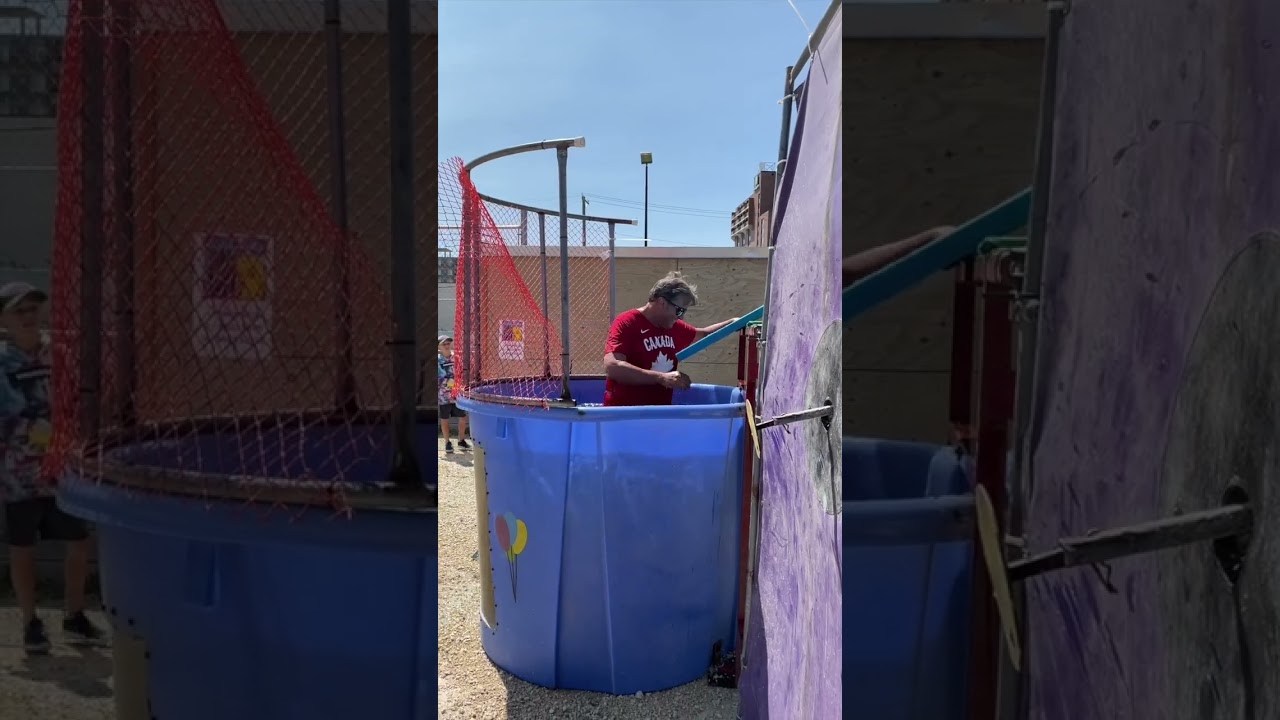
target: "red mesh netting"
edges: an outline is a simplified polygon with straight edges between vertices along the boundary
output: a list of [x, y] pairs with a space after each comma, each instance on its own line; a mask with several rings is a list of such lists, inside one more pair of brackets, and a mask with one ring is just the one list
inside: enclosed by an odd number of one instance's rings
[[[383, 483], [386, 472], [372, 469], [391, 452], [386, 423], [393, 399], [389, 339], [393, 336], [387, 284], [390, 245], [386, 36], [369, 17], [369, 31], [343, 36], [349, 231], [344, 234], [330, 208], [331, 153], [322, 2], [242, 3], [207, 0], [82, 1], [70, 3], [59, 96], [59, 185], [53, 267], [52, 317], [55, 437], [51, 471], [92, 447], [149, 444], [148, 462], [162, 464], [171, 480], [182, 473], [251, 478], [262, 487], [320, 481], [330, 489]], [[415, 112], [421, 132], [415, 165], [420, 297], [427, 298], [435, 266], [425, 200], [434, 193], [435, 34], [415, 33]], [[419, 302], [420, 357], [434, 346], [434, 302]], [[206, 478], [195, 481], [204, 492], [221, 492]]]
[[482, 196], [473, 184], [460, 158], [440, 163], [438, 210], [442, 261], [456, 266], [456, 350], [458, 394], [530, 401], [534, 407], [562, 399], [562, 377], [602, 375], [606, 335], [614, 314], [612, 266], [616, 222], [575, 217], [567, 220], [569, 366], [563, 358], [561, 240], [560, 216], [552, 210], [524, 208]]

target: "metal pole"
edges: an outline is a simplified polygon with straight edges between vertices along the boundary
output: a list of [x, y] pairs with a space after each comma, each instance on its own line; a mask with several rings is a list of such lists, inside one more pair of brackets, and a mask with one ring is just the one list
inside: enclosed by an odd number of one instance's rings
[[617, 318], [616, 305], [616, 224], [609, 221], [608, 226], [609, 260], [609, 318]]
[[820, 41], [825, 34], [826, 30], [832, 21], [837, 10], [842, 4], [843, 0], [832, 0], [827, 10], [814, 29], [808, 41], [793, 66], [798, 69], [802, 69], [811, 58], [812, 44], [815, 41]]
[[582, 148], [586, 146], [585, 137], [572, 138], [532, 142], [506, 148], [486, 154], [466, 164], [465, 169], [470, 172], [480, 165], [494, 160], [526, 152], [548, 149], [557, 149], [563, 147], [577, 147]]
[[518, 236], [519, 246], [528, 246], [528, 210], [521, 209], [519, 215]]
[[572, 402], [570, 386], [571, 364], [570, 360], [571, 350], [569, 327], [569, 273], [567, 195], [567, 167], [568, 147], [557, 147], [559, 182], [560, 242], [561, 299], [562, 391], [561, 401]]
[[85, 0], [83, 8], [83, 78], [86, 95], [83, 108], [81, 141], [82, 165], [82, 227], [80, 269], [79, 418], [80, 442], [91, 445], [96, 442], [100, 427], [100, 405], [102, 319], [104, 232], [104, 138], [105, 112], [103, 70], [103, 0]]
[[[538, 213], [541, 264], [542, 312], [543, 318], [547, 318], [549, 311], [549, 299], [548, 276], [545, 228], [546, 213]], [[548, 333], [544, 331], [544, 377], [551, 377], [549, 337]]]
[[482, 289], [481, 271], [483, 251], [481, 216], [484, 208], [483, 200], [478, 197], [470, 197], [471, 214], [471, 252], [468, 260], [470, 283], [468, 287], [467, 306], [467, 338], [473, 363], [469, 372], [472, 381], [479, 381], [483, 372], [483, 341], [482, 332], [484, 325], [481, 315], [481, 305], [480, 300]]
[[587, 220], [586, 216], [587, 210], [587, 200], [585, 194], [581, 195], [582, 210], [581, 233], [582, 246], [587, 247]]
[[460, 343], [463, 362], [462, 372], [466, 375], [464, 382], [468, 384], [474, 378], [472, 345], [473, 341], [471, 301], [472, 293], [471, 289], [475, 282], [472, 266], [473, 255], [475, 248], [473, 240], [475, 220], [473, 208], [474, 204], [469, 196], [463, 196], [462, 232], [458, 268], [458, 286], [461, 290], [462, 300], [460, 304], [463, 320], [462, 324], [456, 323], [457, 309], [455, 309], [455, 335], [460, 334], [462, 342]]
[[645, 172], [644, 189], [644, 246], [648, 247], [649, 229], [648, 221], [649, 187], [649, 165], [645, 163], [644, 168]]
[[412, 46], [410, 0], [388, 0], [387, 11], [390, 135], [391, 225], [391, 291], [394, 320], [393, 365], [396, 393], [393, 423], [395, 448], [391, 479], [398, 487], [408, 489], [420, 486], [423, 481], [415, 451], [416, 379], [417, 375], [416, 320], [416, 256], [414, 220], [413, 165]]
[[[1060, 36], [1066, 12], [1065, 3], [1052, 1], [1047, 4], [1048, 14], [1042, 70], [1039, 122], [1024, 279], [1017, 302], [1022, 305], [1039, 302], [1044, 259], [1044, 246], [1052, 172], [1053, 136]], [[1013, 454], [1008, 483], [1006, 528], [1009, 533], [1022, 536], [1024, 504], [1032, 488], [1032, 474], [1030, 470], [1032, 435], [1030, 427], [1034, 409], [1034, 390], [1038, 383], [1038, 342], [1040, 329], [1037, 312], [1027, 312], [1023, 326], [1019, 330], [1019, 344], [1016, 361]], [[1026, 716], [1029, 695], [1024, 682], [1028, 660], [1024, 659], [1022, 674], [1014, 669], [1005, 644], [1000, 642], [1000, 658], [997, 683], [997, 717], [1001, 720], [1017, 720]], [[1024, 588], [1018, 584], [1012, 591], [1019, 636], [1029, 645], [1025, 621], [1026, 611]]]
[[136, 304], [134, 234], [133, 156], [132, 135], [133, 99], [131, 44], [133, 23], [132, 0], [117, 0], [112, 4], [111, 65], [117, 75], [107, 86], [112, 88], [112, 152], [113, 164], [112, 191], [114, 224], [112, 244], [116, 250], [115, 267], [115, 300], [117, 397], [113, 404], [116, 414], [114, 420], [121, 428], [136, 425], [136, 406], [134, 400], [136, 385], [136, 348], [134, 308]]
[[[789, 146], [794, 89], [794, 72], [795, 66], [788, 66], [786, 70], [782, 108], [782, 122], [779, 141], [778, 160], [775, 166], [775, 179], [774, 188], [773, 217], [777, 217], [778, 213], [777, 200], [780, 195], [783, 183], [782, 178], [787, 160]], [[771, 231], [769, 243], [773, 243]]]
[[[521, 153], [552, 148], [556, 149], [560, 169], [559, 188], [560, 192], [559, 205], [561, 247], [562, 289], [564, 300], [562, 308], [564, 335], [563, 339], [565, 376], [564, 381], [564, 399], [572, 401], [569, 395], [568, 375], [569, 371], [568, 356], [569, 340], [567, 331], [568, 325], [568, 307], [567, 303], [568, 285], [567, 277], [568, 265], [567, 243], [568, 239], [567, 184], [567, 152], [569, 147], [582, 148], [586, 146], [585, 136], [558, 140], [549, 140], [519, 145], [488, 153], [466, 164], [465, 168], [469, 171], [486, 162]], [[543, 254], [543, 291], [544, 297], [543, 316], [547, 318], [548, 306], [546, 275], [544, 218], [540, 211], [540, 242]], [[550, 376], [549, 343], [546, 349], [547, 366], [546, 373]]]
[[346, 172], [343, 65], [342, 50], [341, 0], [324, 0], [324, 25], [326, 40], [327, 88], [330, 152], [331, 212], [338, 231], [332, 259], [332, 270], [335, 287], [334, 308], [336, 327], [335, 348], [338, 361], [334, 383], [334, 406], [341, 411], [354, 412], [357, 404], [353, 365], [352, 320], [350, 303], [349, 236]]

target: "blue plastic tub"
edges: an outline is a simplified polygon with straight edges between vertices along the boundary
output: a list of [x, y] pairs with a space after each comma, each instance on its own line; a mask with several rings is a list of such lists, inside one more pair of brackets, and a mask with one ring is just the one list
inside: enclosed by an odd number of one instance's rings
[[882, 720], [962, 720], [967, 717], [969, 622], [972, 558], [971, 524], [963, 521], [972, 505], [969, 463], [952, 448], [895, 441], [845, 438], [843, 454], [844, 497], [843, 630], [844, 716]]
[[[436, 716], [437, 676], [437, 524], [435, 512], [356, 510], [348, 519], [318, 507], [301, 514], [240, 502], [214, 502], [133, 492], [71, 476], [63, 479], [58, 500], [67, 511], [96, 523], [104, 603], [117, 635], [135, 638], [147, 651], [142, 659], [153, 719], [162, 720], [315, 720], [331, 718], [377, 718], [381, 720], [425, 720]], [[206, 436], [187, 442], [138, 445], [121, 450], [132, 462], [161, 468], [198, 447], [204, 458], [233, 457], [234, 436]], [[319, 427], [304, 445], [313, 469], [332, 461], [329, 431]], [[358, 472], [385, 478], [387, 453], [373, 448]], [[435, 425], [419, 427], [420, 457], [431, 457], [436, 446]], [[217, 471], [206, 461], [204, 472]]]
[[[482, 552], [487, 551], [489, 578], [481, 611], [483, 648], [496, 665], [518, 677], [541, 686], [626, 694], [663, 690], [701, 678], [711, 662], [713, 645], [729, 652], [734, 644], [745, 422], [743, 395], [735, 388], [697, 385], [676, 395], [675, 405], [619, 408], [540, 409], [469, 400], [458, 402], [469, 414], [476, 445]], [[575, 380], [571, 390], [578, 403], [600, 403], [604, 380]], [[491, 395], [515, 394], [513, 385], [495, 385], [484, 388]], [[548, 398], [559, 395], [559, 383], [545, 387]]]

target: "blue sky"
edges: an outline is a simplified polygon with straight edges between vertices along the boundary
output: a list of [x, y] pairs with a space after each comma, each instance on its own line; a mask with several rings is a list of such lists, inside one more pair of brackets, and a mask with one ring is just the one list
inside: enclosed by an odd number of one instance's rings
[[[439, 3], [440, 51], [440, 159], [457, 156], [466, 161], [500, 148], [545, 139], [586, 136], [587, 147], [569, 152], [568, 188], [571, 212], [580, 210], [580, 194], [589, 196], [588, 214], [635, 219], [640, 225], [619, 228], [619, 237], [642, 238], [644, 179], [639, 152], [651, 152], [649, 232], [653, 245], [729, 246], [729, 213], [750, 195], [759, 163], [776, 161], [785, 68], [799, 56], [810, 29], [814, 29], [829, 4], [824, 0], [770, 0], [443, 0]], [[497, 160], [476, 169], [473, 179], [481, 193], [549, 209], [558, 207], [555, 151], [541, 151]]]

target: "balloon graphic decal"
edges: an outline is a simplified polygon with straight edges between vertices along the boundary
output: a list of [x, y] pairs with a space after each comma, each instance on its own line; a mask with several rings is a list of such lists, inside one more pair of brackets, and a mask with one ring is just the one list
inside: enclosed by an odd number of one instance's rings
[[517, 601], [518, 567], [518, 557], [525, 550], [528, 539], [528, 532], [526, 524], [509, 511], [494, 517], [494, 527], [498, 542], [498, 546], [507, 558], [509, 565], [509, 575], [513, 596], [513, 601]]

